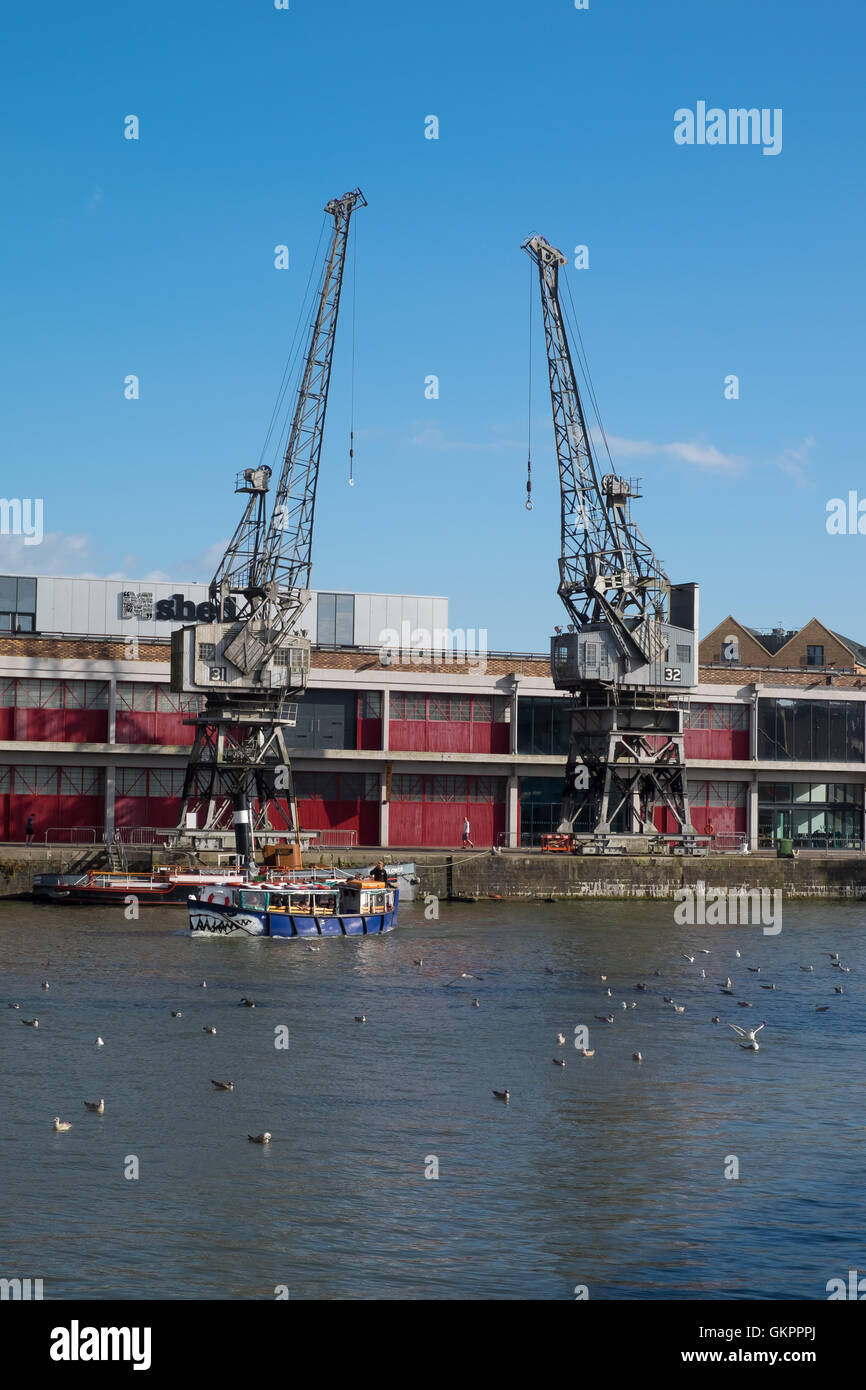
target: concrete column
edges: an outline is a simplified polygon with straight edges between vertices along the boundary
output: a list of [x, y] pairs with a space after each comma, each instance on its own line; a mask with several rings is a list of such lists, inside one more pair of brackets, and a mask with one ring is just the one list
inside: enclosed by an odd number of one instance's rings
[[105, 788], [104, 799], [104, 824], [105, 834], [109, 839], [113, 838], [115, 827], [115, 803], [116, 781], [116, 765], [107, 765], [104, 770], [104, 784]]
[[511, 710], [510, 739], [509, 750], [513, 755], [519, 751], [517, 746], [518, 732], [518, 700], [519, 684], [522, 677], [518, 674], [512, 674], [512, 680], [513, 684], [511, 696]]
[[506, 794], [506, 845], [511, 848], [520, 848], [520, 811], [518, 777], [516, 773], [512, 773], [508, 778]]
[[112, 744], [116, 742], [117, 678], [113, 675], [109, 678], [108, 687], [107, 733], [107, 741]]
[[749, 848], [753, 851], [758, 848], [758, 773], [753, 773], [748, 790], [748, 804], [747, 831]]
[[383, 769], [380, 775], [380, 818], [379, 841], [380, 846], [384, 848], [389, 845], [389, 817], [390, 803], [385, 799], [387, 788], [387, 771]]
[[388, 751], [390, 744], [390, 693], [387, 688], [381, 691], [382, 699], [382, 747], [384, 751]]

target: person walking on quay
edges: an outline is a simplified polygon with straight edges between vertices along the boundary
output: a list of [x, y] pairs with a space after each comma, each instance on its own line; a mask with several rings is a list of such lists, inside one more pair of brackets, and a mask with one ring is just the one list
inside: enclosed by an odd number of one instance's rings
[[35, 818], [33, 813], [30, 813], [27, 819], [25, 830], [26, 840], [26, 844], [30, 846], [33, 842], [34, 830], [34, 822]]
[[715, 842], [716, 833], [716, 829], [712, 819], [707, 818], [705, 834], [710, 838], [711, 842]]
[[464, 848], [474, 847], [474, 845], [470, 838], [470, 822], [468, 818], [465, 818], [463, 823], [462, 846]]

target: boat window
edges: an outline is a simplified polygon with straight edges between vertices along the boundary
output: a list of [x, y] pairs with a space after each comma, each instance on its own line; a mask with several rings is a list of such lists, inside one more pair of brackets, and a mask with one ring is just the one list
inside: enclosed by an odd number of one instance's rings
[[261, 891], [253, 890], [255, 891], [246, 891], [241, 893], [241, 906], [250, 909], [260, 910], [267, 907], [267, 894]]

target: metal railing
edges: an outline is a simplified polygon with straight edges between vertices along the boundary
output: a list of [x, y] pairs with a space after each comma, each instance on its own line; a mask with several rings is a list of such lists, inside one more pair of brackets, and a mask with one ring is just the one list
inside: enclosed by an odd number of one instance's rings
[[301, 831], [311, 847], [330, 848], [354, 848], [357, 844], [357, 831], [350, 829], [326, 829], [318, 830]]
[[45, 831], [44, 838], [44, 844], [78, 844], [82, 845], [95, 844], [103, 839], [104, 833], [104, 827], [53, 827]]
[[709, 838], [707, 848], [709, 853], [723, 853], [727, 854], [734, 853], [746, 853], [748, 845], [748, 838], [746, 834], [737, 832], [717, 832]]

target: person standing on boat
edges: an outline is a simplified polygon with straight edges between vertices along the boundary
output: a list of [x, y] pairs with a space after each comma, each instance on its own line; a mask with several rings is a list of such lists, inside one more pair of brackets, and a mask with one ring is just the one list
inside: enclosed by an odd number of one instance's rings
[[26, 842], [27, 846], [33, 844], [34, 829], [34, 814], [30, 813], [27, 819], [25, 830]]
[[462, 846], [463, 848], [474, 847], [474, 845], [470, 838], [470, 822], [468, 818], [465, 818], [463, 823]]
[[377, 863], [371, 874], [372, 879], [379, 882], [387, 883], [387, 873], [384, 864], [384, 860], [380, 859]]

